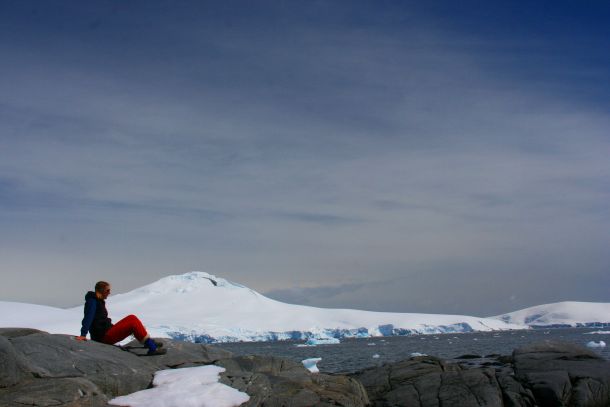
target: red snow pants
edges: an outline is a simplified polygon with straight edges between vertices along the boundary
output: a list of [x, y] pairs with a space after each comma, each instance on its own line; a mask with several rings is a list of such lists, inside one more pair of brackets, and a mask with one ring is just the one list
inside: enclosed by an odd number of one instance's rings
[[134, 315], [129, 315], [112, 326], [106, 333], [102, 340], [103, 343], [110, 344], [114, 344], [126, 338], [133, 334], [138, 341], [142, 342], [148, 337], [148, 333], [139, 319]]

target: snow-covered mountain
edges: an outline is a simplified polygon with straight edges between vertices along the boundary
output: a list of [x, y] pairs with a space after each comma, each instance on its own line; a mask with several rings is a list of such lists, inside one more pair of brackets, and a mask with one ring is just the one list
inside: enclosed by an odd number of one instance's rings
[[610, 326], [610, 303], [576, 302], [571, 301], [540, 305], [505, 314], [494, 317], [508, 323], [532, 326], [533, 327], [539, 326], [556, 327], [566, 326], [577, 327], [606, 327]]
[[[455, 315], [374, 312], [344, 309], [327, 309], [282, 303], [266, 297], [246, 287], [203, 272], [192, 272], [181, 275], [170, 276], [130, 292], [109, 297], [107, 301], [110, 316], [116, 321], [129, 314], [138, 314], [152, 335], [203, 342], [232, 341], [262, 341], [288, 339], [302, 339], [332, 337], [357, 337], [402, 335], [412, 333], [436, 333], [523, 329], [523, 325], [504, 322], [500, 319]], [[83, 311], [81, 307], [64, 310], [56, 308], [16, 303], [0, 302], [0, 326], [27, 326], [55, 333], [78, 334]]]
[[[169, 276], [145, 286], [124, 294], [113, 295], [107, 299], [107, 307], [114, 322], [129, 314], [137, 314], [147, 327], [152, 335], [203, 342], [236, 341], [262, 341], [335, 337], [358, 337], [437, 333], [524, 329], [531, 325], [575, 324], [589, 322], [610, 322], [610, 304], [582, 303], [562, 303], [545, 305], [490, 318], [456, 315], [375, 312], [344, 309], [328, 309], [282, 303], [266, 297], [246, 287], [203, 272], [192, 272], [181, 275]], [[20, 326], [31, 327], [54, 333], [78, 334], [83, 313], [82, 307], [63, 309], [27, 304], [0, 302], [0, 326]]]

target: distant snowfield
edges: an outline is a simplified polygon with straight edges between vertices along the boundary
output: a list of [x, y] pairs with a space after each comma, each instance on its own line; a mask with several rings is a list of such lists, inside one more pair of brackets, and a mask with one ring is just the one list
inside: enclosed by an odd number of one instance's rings
[[[574, 324], [578, 322], [610, 322], [600, 320], [601, 316], [610, 321], [610, 304], [582, 303], [568, 303], [550, 304], [496, 317], [482, 318], [472, 316], [406, 313], [389, 313], [342, 309], [327, 309], [282, 303], [268, 298], [248, 288], [203, 272], [192, 272], [181, 275], [170, 276], [130, 292], [109, 297], [107, 301], [107, 307], [114, 322], [130, 314], [138, 315], [153, 336], [205, 342], [252, 341], [270, 341], [288, 339], [363, 337], [401, 335], [416, 333], [423, 334], [520, 329], [527, 329], [530, 320], [541, 326], [542, 319], [532, 319], [532, 310], [538, 315], [543, 315], [544, 309], [554, 309], [561, 304], [562, 313], [544, 319], [548, 325], [570, 321]], [[83, 312], [81, 307], [65, 309], [11, 302], [0, 302], [0, 327], [30, 327], [53, 333], [79, 334]]]
[[575, 327], [580, 326], [597, 326], [600, 324], [610, 326], [610, 303], [603, 303], [581, 302], [567, 301], [563, 302], [541, 305], [520, 310], [495, 317], [509, 323], [526, 325], [531, 326], [559, 326], [563, 325]]

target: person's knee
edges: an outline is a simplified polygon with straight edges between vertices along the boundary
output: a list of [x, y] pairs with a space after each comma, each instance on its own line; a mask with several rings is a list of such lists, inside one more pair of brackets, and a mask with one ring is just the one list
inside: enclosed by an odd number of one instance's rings
[[135, 324], [133, 323], [140, 324], [141, 324], [141, 322], [138, 317], [132, 314], [126, 317], [129, 321], [130, 323]]

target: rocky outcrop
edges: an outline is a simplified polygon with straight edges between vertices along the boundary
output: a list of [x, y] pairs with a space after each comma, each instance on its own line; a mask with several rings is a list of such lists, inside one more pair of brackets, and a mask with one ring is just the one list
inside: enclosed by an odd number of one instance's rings
[[541, 344], [533, 344], [513, 351], [515, 378], [526, 385], [532, 392], [540, 406], [610, 406], [610, 363], [588, 349], [570, 344], [548, 342]]
[[513, 406], [518, 407], [541, 406], [610, 406], [610, 363], [589, 350], [572, 344], [546, 342], [514, 350], [512, 357], [493, 355], [486, 357], [469, 355], [453, 360], [442, 360], [429, 356], [422, 356], [361, 371], [352, 376], [364, 385], [372, 406], [431, 406]]
[[108, 400], [117, 396], [129, 394], [150, 387], [155, 370], [209, 364], [231, 356], [230, 352], [204, 345], [182, 342], [173, 342], [169, 341], [165, 344], [169, 350], [167, 355], [151, 357], [138, 357], [146, 351], [141, 348], [133, 348], [125, 351], [118, 347], [106, 345], [92, 341], [81, 342], [68, 335], [54, 335], [30, 329], [16, 329], [2, 328], [0, 332], [0, 406], [106, 406]]
[[164, 345], [168, 350], [166, 355], [150, 357], [139, 357], [147, 352], [134, 342], [123, 349], [90, 341], [80, 342], [67, 335], [54, 335], [30, 329], [0, 329], [0, 406], [33, 406], [96, 407], [107, 406], [108, 400], [150, 387], [154, 372], [163, 369], [215, 364], [225, 368], [221, 381], [251, 395], [247, 406], [348, 406], [358, 407], [367, 405], [366, 393], [360, 383], [350, 377], [312, 374], [300, 364], [292, 361], [267, 356], [233, 357], [231, 353], [216, 347], [201, 344], [164, 340]]
[[[501, 406], [505, 405], [505, 400], [503, 393], [504, 387], [516, 394], [512, 397], [513, 402], [506, 405], [527, 406], [527, 401], [534, 401], [523, 387], [519, 387], [519, 383], [498, 380], [497, 375], [499, 371], [495, 367], [483, 365], [490, 362], [484, 362], [476, 366], [456, 361], [447, 361], [429, 356], [419, 356], [400, 362], [364, 370], [352, 376], [364, 385], [373, 406]], [[503, 376], [511, 377], [509, 374], [499, 374]], [[507, 402], [512, 398], [506, 396]]]
[[165, 340], [166, 356], [140, 357], [146, 351], [135, 343], [126, 350], [89, 341], [81, 343], [66, 335], [53, 335], [30, 329], [0, 329], [0, 406], [43, 406], [96, 407], [107, 406], [110, 399], [150, 387], [154, 372], [163, 369], [215, 364], [225, 368], [220, 381], [250, 395], [250, 399], [244, 406], [254, 407], [305, 406], [544, 406], [610, 406], [610, 363], [587, 349], [568, 344], [547, 342], [515, 350], [511, 356], [492, 355], [485, 357], [470, 355], [452, 360], [443, 360], [429, 356], [420, 356], [347, 375], [312, 374], [299, 363], [269, 356], [233, 356], [230, 352], [207, 345]]
[[368, 405], [368, 398], [362, 385], [354, 379], [340, 375], [312, 374], [299, 363], [284, 359], [266, 356], [242, 356], [222, 360], [216, 363], [226, 369], [220, 381], [250, 395], [250, 399], [244, 406], [252, 407], [256, 406], [275, 407], [286, 406], [297, 407], [320, 406], [335, 406], [356, 407]]

